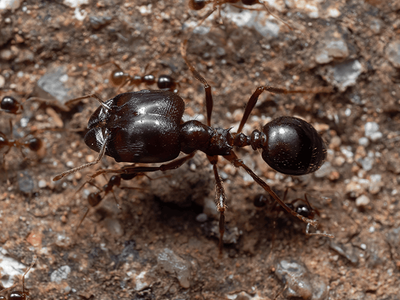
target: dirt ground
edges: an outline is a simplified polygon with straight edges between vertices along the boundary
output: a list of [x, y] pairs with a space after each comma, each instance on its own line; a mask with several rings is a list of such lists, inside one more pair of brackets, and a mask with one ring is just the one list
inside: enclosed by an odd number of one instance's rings
[[[87, 197], [98, 189], [88, 184], [76, 192], [92, 173], [99, 168], [118, 168], [123, 166], [107, 156], [97, 166], [81, 170], [56, 183], [51, 180], [55, 175], [94, 160], [98, 155], [86, 146], [83, 139], [89, 117], [98, 105], [97, 101], [84, 100], [65, 112], [56, 106], [25, 100], [31, 96], [63, 101], [95, 92], [104, 101], [123, 91], [146, 89], [145, 85], [116, 88], [108, 80], [115, 61], [129, 74], [169, 74], [179, 82], [179, 94], [186, 103], [185, 118], [205, 121], [204, 89], [188, 69], [179, 51], [181, 43], [212, 5], [198, 12], [190, 11], [186, 0], [152, 1], [130, 0], [87, 0], [79, 7], [70, 7], [74, 1], [24, 1], [13, 10], [0, 9], [0, 96], [12, 95], [25, 106], [21, 115], [0, 112], [0, 130], [9, 138], [26, 139], [33, 135], [43, 140], [45, 148], [38, 152], [13, 148], [6, 156], [0, 174], [0, 269], [2, 286], [21, 291], [21, 274], [37, 259], [24, 283], [33, 299], [314, 299], [400, 299], [400, 209], [399, 204], [400, 156], [400, 2], [372, 0], [302, 0], [270, 1], [271, 10], [291, 27], [272, 17], [257, 4], [258, 10], [242, 10], [226, 4], [192, 32], [188, 47], [188, 58], [213, 88], [214, 103], [212, 125], [227, 128], [237, 126], [249, 96], [261, 85], [308, 89], [324, 86], [333, 88], [332, 93], [285, 96], [263, 93], [244, 130], [247, 135], [275, 117], [286, 115], [298, 116], [313, 124], [329, 146], [327, 160], [317, 173], [298, 177], [282, 175], [271, 169], [251, 147], [235, 150], [239, 157], [281, 195], [288, 190], [285, 201], [306, 197], [318, 212], [319, 230], [333, 234], [334, 238], [306, 235], [306, 225], [278, 208], [272, 201], [262, 208], [254, 207], [254, 198], [264, 191], [242, 170], [237, 170], [221, 157], [218, 165], [227, 194], [226, 233], [222, 256], [218, 255], [218, 217], [214, 203], [215, 191], [212, 170], [204, 154], [200, 153], [179, 169], [124, 181], [95, 208], [91, 208], [81, 227], [77, 227], [88, 206]], [[108, 178], [96, 177], [96, 186], [103, 187]]]

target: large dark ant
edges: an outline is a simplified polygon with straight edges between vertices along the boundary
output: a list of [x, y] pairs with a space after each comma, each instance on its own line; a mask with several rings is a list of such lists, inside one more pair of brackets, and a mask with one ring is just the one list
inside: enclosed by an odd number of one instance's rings
[[[312, 125], [299, 118], [287, 116], [276, 118], [264, 126], [262, 132], [255, 129], [249, 137], [241, 132], [261, 93], [265, 91], [283, 94], [331, 92], [329, 88], [316, 88], [312, 90], [297, 90], [293, 91], [269, 86], [259, 86], [249, 99], [237, 132], [232, 134], [231, 129], [225, 129], [211, 126], [211, 116], [213, 108], [213, 100], [211, 88], [207, 82], [195, 69], [186, 57], [186, 41], [182, 44], [181, 51], [182, 55], [193, 76], [204, 85], [207, 115], [207, 125], [195, 120], [184, 122], [182, 118], [185, 107], [184, 101], [176, 93], [162, 90], [145, 90], [120, 94], [104, 102], [94, 94], [84, 96], [68, 101], [71, 102], [89, 98], [96, 98], [100, 104], [88, 121], [88, 131], [84, 138], [85, 144], [100, 154], [94, 161], [66, 171], [54, 177], [55, 181], [84, 168], [95, 165], [106, 155], [114, 158], [116, 162], [130, 162], [134, 164], [111, 170], [103, 169], [91, 175], [92, 179], [101, 174], [112, 173], [116, 176], [108, 181], [112, 188], [115, 184], [110, 181], [115, 181], [119, 183], [119, 179], [131, 179], [143, 173], [176, 169], [192, 158], [198, 150], [204, 152], [213, 168], [216, 185], [216, 207], [220, 214], [219, 227], [220, 234], [219, 247], [221, 253], [225, 226], [226, 197], [222, 181], [217, 169], [218, 157], [222, 156], [236, 167], [241, 167], [288, 212], [306, 223], [316, 227], [317, 221], [303, 216], [285, 204], [266, 183], [236, 156], [233, 147], [251, 146], [253, 150], [262, 149], [262, 158], [276, 171], [290, 175], [301, 175], [314, 172], [320, 168], [326, 157], [326, 147], [322, 139]], [[160, 163], [169, 162], [158, 166], [136, 166], [135, 163]], [[180, 152], [186, 153], [183, 157], [177, 158]], [[96, 206], [102, 197], [96, 197]], [[327, 237], [326, 233], [316, 233]]]
[[151, 74], [144, 75], [142, 76], [137, 74], [132, 76], [124, 71], [119, 65], [112, 61], [116, 69], [111, 72], [110, 76], [110, 80], [113, 85], [119, 89], [123, 87], [128, 84], [129, 85], [138, 86], [143, 83], [149, 86], [157, 83], [158, 89], [163, 90], [178, 91], [176, 90], [179, 85], [179, 83], [174, 80], [171, 76], [167, 75], [159, 75], [157, 81], [155, 76]]
[[[7, 299], [6, 296], [0, 295], [0, 300], [29, 300], [30, 298], [29, 294], [29, 290], [25, 290], [25, 278], [26, 274], [30, 271], [33, 265], [35, 264], [36, 260], [36, 258], [25, 272], [22, 277], [22, 291], [13, 291], [9, 293]], [[6, 289], [1, 290], [0, 293], [5, 293], [11, 289], [13, 289], [15, 285], [12, 286]]]

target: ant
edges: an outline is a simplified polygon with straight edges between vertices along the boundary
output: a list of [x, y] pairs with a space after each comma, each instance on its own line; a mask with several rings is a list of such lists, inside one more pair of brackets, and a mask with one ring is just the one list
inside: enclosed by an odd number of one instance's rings
[[198, 11], [203, 9], [207, 5], [211, 3], [213, 4], [212, 9], [208, 11], [198, 24], [196, 27], [201, 25], [204, 21], [218, 9], [220, 9], [223, 4], [228, 3], [233, 6], [242, 9], [253, 10], [257, 10], [255, 9], [235, 4], [240, 2], [244, 5], [252, 6], [257, 4], [261, 4], [268, 13], [281, 22], [291, 30], [293, 28], [280, 18], [271, 12], [271, 11], [266, 3], [265, 4], [266, 0], [188, 0], [188, 4], [190, 9]]
[[[134, 163], [117, 169], [101, 169], [90, 176], [92, 179], [101, 174], [112, 173], [118, 178], [126, 180], [151, 172], [176, 169], [191, 159], [199, 151], [204, 152], [213, 168], [216, 194], [215, 203], [220, 216], [219, 221], [219, 249], [222, 254], [225, 223], [226, 198], [222, 180], [218, 171], [217, 164], [220, 155], [238, 168], [242, 168], [289, 213], [310, 225], [317, 227], [317, 221], [303, 216], [285, 204], [275, 193], [266, 182], [259, 177], [241, 160], [235, 154], [233, 147], [251, 146], [254, 151], [262, 148], [262, 157], [267, 164], [277, 171], [289, 175], [302, 175], [314, 172], [320, 168], [326, 157], [326, 145], [313, 126], [304, 120], [289, 116], [279, 117], [264, 125], [262, 132], [254, 129], [250, 137], [241, 132], [260, 96], [265, 91], [282, 94], [330, 92], [332, 89], [322, 87], [311, 90], [291, 90], [269, 86], [258, 86], [248, 101], [241, 121], [236, 133], [231, 132], [232, 128], [226, 129], [211, 126], [211, 117], [213, 109], [213, 99], [211, 87], [186, 58], [187, 39], [181, 46], [181, 54], [194, 77], [203, 84], [205, 91], [207, 125], [195, 120], [184, 122], [182, 118], [185, 107], [183, 99], [174, 92], [163, 90], [145, 90], [120, 94], [104, 102], [95, 94], [87, 95], [67, 101], [71, 102], [94, 97], [100, 104], [88, 121], [88, 131], [84, 138], [86, 145], [100, 154], [94, 161], [66, 171], [54, 177], [53, 182], [80, 170], [98, 164], [105, 155], [114, 158], [116, 162]], [[165, 163], [158, 166], [137, 166], [136, 163]], [[177, 158], [182, 151], [186, 156]], [[324, 233], [315, 233], [324, 236], [329, 236]]]
[[[25, 290], [25, 284], [24, 282], [26, 274], [30, 271], [33, 265], [35, 264], [36, 260], [36, 258], [25, 272], [22, 277], [22, 291], [13, 291], [10, 293], [9, 294], [7, 298], [5, 297], [7, 296], [0, 296], [0, 300], [29, 300], [30, 298], [29, 294], [29, 290]], [[16, 285], [13, 285], [13, 286], [6, 289], [1, 290], [0, 293], [2, 293], [6, 292], [14, 287]]]
[[[289, 208], [305, 218], [314, 219], [316, 213], [319, 217], [320, 215], [318, 210], [313, 208], [308, 200], [307, 193], [304, 194], [304, 199], [300, 198], [297, 198], [289, 202], [285, 202], [285, 206]], [[269, 203], [271, 203], [271, 198], [264, 194], [259, 194], [254, 197], [253, 202], [254, 206], [260, 208], [265, 207]], [[320, 233], [311, 233], [310, 230], [309, 224], [307, 224], [306, 235], [320, 235]], [[334, 236], [325, 232], [321, 235], [333, 238]], [[285, 201], [287, 195], [288, 189], [286, 189], [283, 197], [283, 201]], [[278, 209], [281, 209], [285, 207], [279, 206]], [[294, 205], [298, 202], [304, 202], [296, 205]], [[273, 210], [277, 210], [276, 206]]]
[[116, 68], [110, 75], [110, 80], [113, 86], [118, 87], [119, 90], [126, 85], [133, 85], [138, 87], [140, 84], [144, 83], [148, 86], [155, 84], [157, 82], [158, 89], [163, 90], [168, 90], [172, 91], [177, 92], [177, 87], [179, 87], [179, 83], [174, 80], [171, 76], [167, 75], [160, 75], [157, 81], [155, 76], [151, 74], [143, 75], [136, 75], [132, 76], [124, 71], [116, 62], [112, 62]]
[[[43, 148], [43, 144], [42, 140], [36, 137], [25, 139], [28, 135], [19, 139], [9, 139], [4, 133], [0, 131], [0, 153], [3, 153], [2, 165], [4, 165], [5, 157], [11, 149], [13, 147], [20, 149], [22, 156], [25, 157], [25, 155], [21, 149], [25, 148], [29, 149], [38, 153]], [[1, 109], [6, 112], [13, 114], [21, 114], [23, 107], [17, 100], [10, 96], [4, 96], [0, 104]], [[11, 134], [13, 130], [11, 119], [9, 122], [10, 129]]]

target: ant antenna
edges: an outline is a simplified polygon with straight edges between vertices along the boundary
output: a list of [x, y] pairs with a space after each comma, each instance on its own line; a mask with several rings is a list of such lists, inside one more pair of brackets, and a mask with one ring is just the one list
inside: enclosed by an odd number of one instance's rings
[[110, 133], [107, 133], [100, 151], [98, 157], [93, 162], [87, 163], [78, 167], [68, 170], [58, 175], [53, 178], [53, 181], [57, 181], [63, 178], [68, 175], [76, 172], [80, 170], [94, 165], [98, 163], [102, 158], [105, 155], [107, 143], [109, 139], [110, 135]]

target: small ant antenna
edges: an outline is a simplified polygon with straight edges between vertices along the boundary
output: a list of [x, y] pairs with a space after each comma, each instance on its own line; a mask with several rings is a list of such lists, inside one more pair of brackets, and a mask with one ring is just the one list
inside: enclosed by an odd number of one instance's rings
[[57, 181], [65, 177], [66, 176], [76, 172], [80, 170], [97, 164], [102, 159], [105, 154], [108, 140], [109, 140], [110, 134], [111, 133], [107, 133], [107, 134], [98, 156], [93, 162], [87, 163], [78, 167], [68, 170], [58, 175], [53, 178], [53, 181]]

